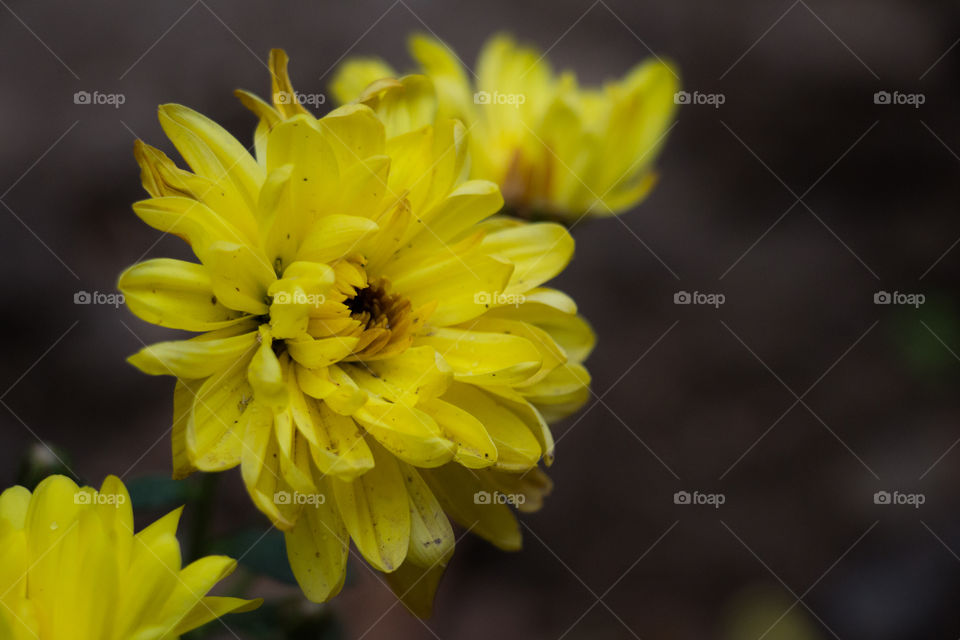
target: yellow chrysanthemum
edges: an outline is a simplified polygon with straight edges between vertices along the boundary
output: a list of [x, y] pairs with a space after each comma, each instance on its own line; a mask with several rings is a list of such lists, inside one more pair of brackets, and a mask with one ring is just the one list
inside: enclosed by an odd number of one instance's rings
[[301, 106], [286, 74], [286, 55], [273, 51], [273, 105], [242, 91], [238, 97], [259, 116], [254, 158], [222, 127], [178, 104], [160, 107], [161, 126], [194, 172], [178, 169], [163, 153], [138, 141], [136, 153], [150, 198], [133, 206], [147, 224], [187, 239], [200, 263], [155, 258], [129, 268], [119, 280], [129, 308], [144, 320], [172, 328], [206, 332], [191, 340], [155, 344], [130, 358], [143, 372], [176, 375], [173, 439], [175, 474], [226, 470], [239, 464], [252, 501], [286, 534], [289, 561], [304, 592], [313, 601], [324, 601], [341, 590], [349, 539], [416, 612], [427, 614], [436, 584], [455, 543], [447, 515], [503, 549], [518, 549], [521, 534], [505, 495], [524, 509], [537, 509], [550, 486], [537, 463], [552, 460], [553, 441], [547, 423], [577, 409], [587, 399], [589, 377], [582, 363], [593, 346], [593, 334], [566, 294], [540, 286], [566, 267], [574, 244], [564, 227], [491, 217], [503, 206], [500, 191], [492, 182], [464, 179], [467, 151], [460, 122], [435, 119], [436, 101], [428, 80], [416, 76], [382, 86], [373, 106], [349, 104], [317, 120]]
[[[509, 36], [501, 35], [492, 38], [482, 49], [472, 82], [455, 54], [441, 42], [425, 36], [413, 36], [410, 41], [410, 52], [434, 84], [439, 100], [439, 118], [458, 118], [467, 125], [472, 164], [470, 177], [495, 181], [500, 187], [510, 210], [525, 217], [546, 217], [570, 222], [585, 215], [602, 216], [619, 213], [641, 202], [656, 182], [652, 167], [673, 117], [678, 80], [673, 68], [658, 60], [641, 63], [619, 80], [597, 88], [580, 88], [572, 71], [554, 74], [544, 56], [534, 49], [518, 46]], [[343, 63], [330, 86], [335, 98], [342, 103], [369, 100], [366, 87], [371, 82], [396, 75], [389, 65], [377, 59], [359, 58]]]
[[257, 608], [261, 601], [205, 595], [214, 585], [232, 572], [237, 563], [229, 557], [207, 556], [181, 569], [181, 555], [176, 533], [181, 509], [174, 511], [134, 535], [132, 508], [127, 490], [119, 479], [110, 475], [99, 490], [79, 486], [65, 476], [51, 476], [42, 481], [33, 493], [17, 485], [0, 494], [0, 638], [7, 640], [172, 640], [223, 615]]

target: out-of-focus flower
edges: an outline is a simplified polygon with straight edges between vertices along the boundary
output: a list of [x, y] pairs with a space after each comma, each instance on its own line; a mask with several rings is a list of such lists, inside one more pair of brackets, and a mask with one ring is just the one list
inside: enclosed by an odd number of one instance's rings
[[176, 510], [134, 535], [132, 508], [127, 490], [119, 479], [110, 475], [99, 490], [78, 486], [66, 476], [52, 475], [41, 482], [33, 493], [18, 485], [0, 493], [0, 638], [7, 640], [169, 640], [227, 614], [255, 609], [262, 601], [204, 595], [217, 583], [233, 571], [237, 562], [225, 556], [207, 556], [183, 568], [176, 532], [181, 510]]
[[[493, 180], [500, 186], [509, 211], [522, 217], [555, 219], [570, 223], [584, 216], [605, 216], [623, 212], [642, 201], [656, 182], [653, 165], [673, 118], [678, 79], [674, 70], [659, 59], [640, 63], [620, 79], [596, 88], [580, 87], [574, 74], [568, 70], [556, 75], [540, 51], [520, 46], [507, 35], [496, 35], [483, 47], [474, 74], [441, 41], [418, 35], [410, 38], [410, 52], [437, 89], [440, 118], [458, 118], [467, 125], [472, 163], [470, 177]], [[336, 99], [343, 103], [370, 99], [366, 87], [372, 82], [396, 75], [386, 63], [374, 58], [359, 58], [346, 61], [338, 70], [330, 87]]]
[[381, 88], [374, 105], [348, 104], [317, 120], [302, 106], [307, 97], [292, 90], [283, 53], [274, 50], [272, 104], [240, 91], [241, 101], [259, 116], [254, 156], [214, 122], [178, 104], [160, 107], [161, 125], [193, 171], [182, 170], [158, 150], [138, 142], [135, 150], [150, 199], [134, 204], [135, 213], [154, 228], [181, 236], [190, 244], [200, 263], [157, 258], [130, 267], [119, 279], [128, 307], [143, 320], [171, 328], [205, 332], [194, 339], [148, 346], [130, 360], [145, 373], [176, 375], [173, 439], [175, 475], [240, 467], [252, 501], [286, 534], [289, 562], [307, 598], [328, 600], [342, 588], [349, 540], [418, 614], [428, 614], [434, 589], [455, 544], [447, 515], [503, 549], [518, 549], [522, 538], [510, 506], [537, 509], [551, 486], [537, 464], [553, 460], [553, 440], [547, 423], [579, 408], [588, 396], [589, 377], [583, 364], [595, 337], [568, 295], [541, 285], [559, 273], [571, 258], [574, 242], [562, 225], [491, 218], [503, 205], [498, 187], [489, 181], [463, 179], [468, 149], [460, 122], [435, 118], [436, 102], [430, 83], [420, 75]]

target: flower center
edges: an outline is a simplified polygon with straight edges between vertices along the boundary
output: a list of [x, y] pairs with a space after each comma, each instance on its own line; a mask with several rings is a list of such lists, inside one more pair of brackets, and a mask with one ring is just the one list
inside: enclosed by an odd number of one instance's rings
[[343, 301], [357, 325], [354, 333], [360, 340], [348, 360], [367, 360], [387, 357], [405, 350], [413, 338], [412, 334], [416, 324], [411, 303], [404, 297], [389, 293], [386, 280], [380, 279], [371, 282], [365, 287], [356, 290], [355, 294]]

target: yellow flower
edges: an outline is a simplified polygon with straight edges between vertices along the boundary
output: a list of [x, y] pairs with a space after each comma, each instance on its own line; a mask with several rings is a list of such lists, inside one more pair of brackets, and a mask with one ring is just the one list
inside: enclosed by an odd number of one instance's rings
[[[583, 216], [605, 216], [623, 212], [643, 200], [656, 182], [652, 166], [673, 119], [678, 81], [673, 68], [657, 59], [638, 64], [621, 79], [604, 84], [601, 88], [581, 88], [570, 70], [555, 75], [541, 52], [517, 45], [509, 36], [497, 35], [482, 48], [473, 79], [447, 45], [426, 36], [413, 36], [409, 42], [411, 54], [434, 84], [439, 100], [439, 118], [459, 118], [467, 127], [472, 162], [471, 177], [492, 180], [500, 186], [509, 210], [526, 218], [544, 217], [571, 222]], [[330, 88], [338, 102], [367, 101], [366, 85], [376, 80], [396, 75], [386, 63], [369, 57], [345, 61], [336, 74]]]
[[376, 109], [357, 104], [340, 107], [319, 120], [304, 109], [286, 74], [287, 56], [274, 50], [272, 105], [244, 91], [238, 97], [259, 116], [254, 156], [214, 122], [178, 104], [160, 107], [160, 124], [193, 171], [182, 170], [158, 150], [137, 142], [144, 186], [152, 197], [133, 206], [146, 223], [186, 239], [200, 263], [157, 258], [130, 267], [119, 280], [129, 308], [143, 320], [171, 328], [205, 332], [194, 339], [152, 345], [130, 358], [144, 373], [176, 375], [173, 438], [175, 475], [240, 467], [251, 499], [286, 535], [289, 562], [307, 598], [324, 602], [342, 588], [349, 540], [417, 612], [427, 614], [436, 584], [455, 544], [447, 515], [503, 549], [518, 549], [521, 533], [507, 500], [535, 510], [550, 487], [537, 463], [552, 461], [553, 441], [547, 422], [574, 412], [588, 397], [589, 376], [582, 363], [593, 346], [593, 334], [568, 295], [541, 285], [559, 273], [571, 258], [574, 243], [564, 227], [491, 217], [503, 206], [497, 185], [463, 178], [468, 154], [460, 122], [435, 119], [435, 97], [422, 76], [388, 83], [378, 95]]
[[204, 595], [235, 568], [237, 562], [225, 556], [207, 556], [183, 568], [176, 530], [182, 508], [172, 512], [134, 535], [132, 508], [127, 490], [119, 479], [110, 475], [98, 491], [90, 487], [80, 487], [64, 476], [54, 475], [43, 480], [33, 493], [18, 485], [0, 493], [0, 638], [14, 640], [172, 640], [225, 614], [255, 609], [262, 601]]

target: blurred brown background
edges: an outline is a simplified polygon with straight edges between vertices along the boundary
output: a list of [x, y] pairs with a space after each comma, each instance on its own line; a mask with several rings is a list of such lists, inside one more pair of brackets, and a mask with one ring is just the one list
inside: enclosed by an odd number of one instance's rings
[[[64, 451], [77, 475], [97, 484], [107, 472], [130, 478], [168, 471], [172, 380], [144, 377], [124, 362], [125, 355], [170, 333], [141, 323], [121, 307], [73, 304], [76, 291], [112, 293], [119, 270], [144, 256], [187, 255], [176, 238], [164, 238], [137, 220], [128, 205], [142, 196], [131, 147], [137, 136], [170, 151], [154, 115], [157, 103], [180, 102], [196, 108], [250, 142], [254, 120], [231, 96], [235, 87], [267, 92], [266, 53], [274, 45], [288, 49], [295, 86], [303, 92], [325, 91], [331, 69], [344, 54], [378, 54], [406, 68], [405, 36], [414, 31], [433, 31], [472, 65], [483, 40], [498, 30], [509, 30], [588, 82], [616, 76], [653, 51], [678, 63], [686, 91], [724, 95], [722, 106], [683, 104], [660, 162], [661, 182], [647, 202], [620, 219], [577, 224], [577, 256], [557, 284], [571, 293], [600, 336], [590, 364], [596, 396], [580, 415], [557, 427], [556, 491], [543, 512], [525, 518], [525, 550], [508, 556], [470, 537], [462, 542], [438, 598], [436, 617], [424, 625], [409, 616], [363, 566], [333, 607], [351, 638], [532, 638], [757, 639], [786, 611], [767, 638], [956, 638], [960, 633], [960, 524], [958, 391], [959, 378], [960, 176], [960, 8], [948, 2], [814, 0], [469, 2], [242, 2], [177, 0], [149, 3], [3, 0], [0, 4], [0, 267], [3, 273], [0, 481], [13, 484], [21, 461], [39, 437]], [[236, 473], [215, 507], [218, 529], [268, 525], [248, 504]], [[723, 306], [675, 305], [678, 291], [724, 294]], [[721, 493], [721, 507], [674, 504], [674, 492]], [[878, 291], [924, 294], [920, 307], [874, 304]], [[922, 506], [874, 504], [876, 491], [923, 494]], [[123, 105], [74, 104], [77, 91], [123, 94]], [[877, 91], [924, 96], [921, 106], [874, 103]]]

